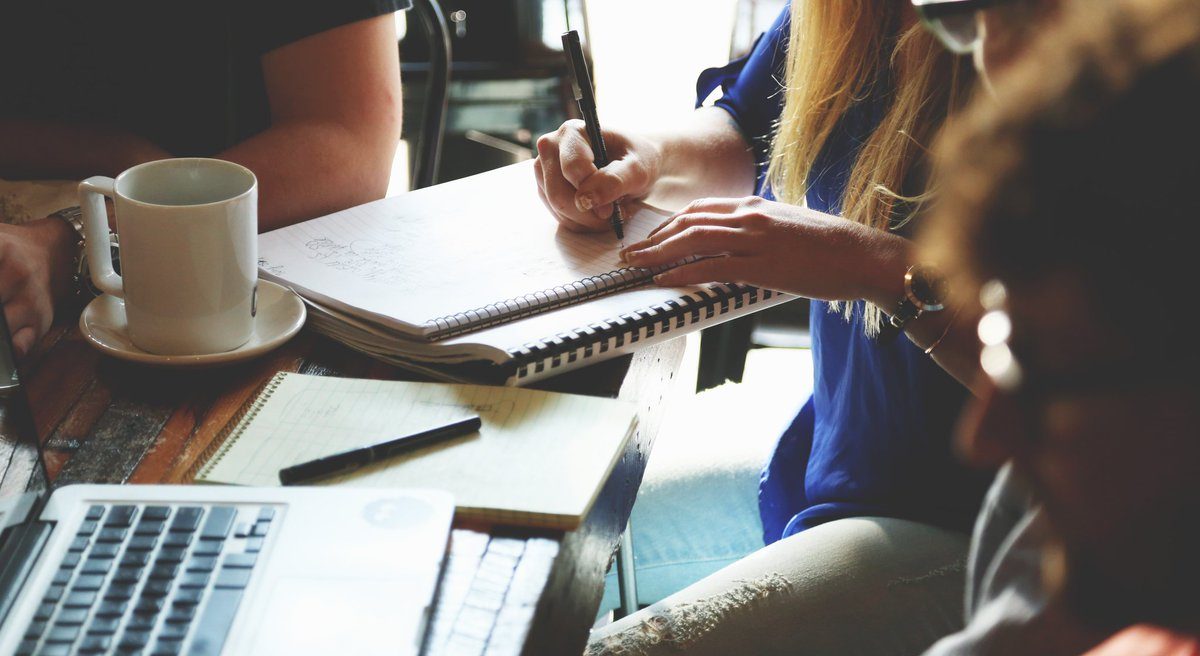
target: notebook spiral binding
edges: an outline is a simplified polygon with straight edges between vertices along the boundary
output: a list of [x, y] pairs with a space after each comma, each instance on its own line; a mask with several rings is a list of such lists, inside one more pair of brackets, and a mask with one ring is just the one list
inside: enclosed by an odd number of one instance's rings
[[202, 470], [214, 468], [218, 465], [228, 450], [237, 440], [241, 427], [252, 421], [266, 403], [277, 390], [284, 378], [284, 373], [280, 372], [258, 387], [228, 421], [217, 436], [213, 439], [186, 472], [184, 482], [192, 482]]
[[747, 285], [723, 282], [680, 298], [638, 310], [567, 333], [561, 333], [555, 337], [525, 344], [522, 348], [511, 352], [517, 367], [515, 376], [518, 380], [592, 356], [662, 334], [779, 296], [779, 292]]
[[584, 301], [618, 291], [642, 285], [659, 273], [697, 259], [693, 257], [678, 263], [650, 268], [627, 267], [578, 280], [571, 283], [489, 304], [482, 307], [426, 321], [424, 328], [429, 331], [431, 339], [438, 340], [496, 325]]

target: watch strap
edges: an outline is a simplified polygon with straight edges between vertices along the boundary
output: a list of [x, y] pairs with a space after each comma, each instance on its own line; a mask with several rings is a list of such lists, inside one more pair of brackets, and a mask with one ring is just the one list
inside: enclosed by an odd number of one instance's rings
[[920, 316], [924, 311], [907, 297], [906, 297], [900, 300], [892, 314], [889, 317], [889, 322], [891, 326], [901, 331], [904, 331], [906, 325]]

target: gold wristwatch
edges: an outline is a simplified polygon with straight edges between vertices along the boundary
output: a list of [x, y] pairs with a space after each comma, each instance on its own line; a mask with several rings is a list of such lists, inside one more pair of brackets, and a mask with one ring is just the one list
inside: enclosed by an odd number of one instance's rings
[[926, 312], [936, 312], [944, 309], [949, 290], [946, 278], [936, 266], [929, 264], [917, 264], [910, 267], [905, 274], [904, 287], [904, 295], [889, 318], [890, 325], [902, 332], [907, 324]]

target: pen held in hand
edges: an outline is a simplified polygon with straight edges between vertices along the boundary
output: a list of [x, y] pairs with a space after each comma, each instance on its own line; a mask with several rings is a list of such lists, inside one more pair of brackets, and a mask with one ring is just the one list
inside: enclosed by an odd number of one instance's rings
[[478, 431], [481, 427], [480, 416], [473, 416], [449, 424], [374, 444], [345, 451], [287, 467], [279, 471], [280, 482], [284, 485], [296, 485], [347, 473], [379, 461], [434, 443]]
[[[591, 77], [583, 53], [578, 31], [570, 30], [562, 35], [562, 43], [572, 74], [572, 90], [585, 124], [590, 144], [594, 154], [594, 164], [598, 170], [610, 164], [598, 117]], [[623, 219], [619, 204], [615, 202], [613, 213], [608, 217], [614, 233], [619, 240], [624, 240]]]

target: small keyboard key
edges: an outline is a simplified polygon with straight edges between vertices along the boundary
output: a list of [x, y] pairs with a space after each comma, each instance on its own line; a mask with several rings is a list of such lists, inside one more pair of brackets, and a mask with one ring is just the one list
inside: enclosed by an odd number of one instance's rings
[[169, 580], [150, 580], [144, 586], [141, 593], [143, 597], [161, 598], [168, 595], [172, 586], [173, 582]]
[[128, 541], [127, 552], [143, 552], [153, 550], [157, 542], [157, 536], [137, 535]]
[[[43, 602], [56, 602], [61, 598], [65, 591], [65, 585], [51, 585], [43, 597]], [[75, 586], [78, 590], [78, 581]]]
[[95, 602], [97, 598], [96, 592], [80, 591], [76, 592], [74, 591], [67, 595], [64, 605], [65, 608], [90, 608]]
[[72, 643], [79, 637], [79, 628], [76, 626], [61, 626], [56, 624], [46, 635], [46, 641], [49, 643]]
[[267, 506], [260, 509], [257, 519], [260, 522], [271, 522], [275, 516], [275, 508]]
[[155, 615], [161, 611], [165, 604], [165, 600], [161, 598], [154, 598], [141, 596], [133, 609], [134, 614], [147, 615]]
[[90, 634], [85, 636], [79, 647], [80, 653], [104, 653], [109, 649], [112, 643], [112, 636]]
[[37, 640], [27, 640], [19, 643], [15, 656], [33, 656], [37, 647]]
[[163, 563], [159, 560], [151, 569], [149, 575], [150, 579], [174, 579], [179, 570], [179, 565], [172, 563]]
[[144, 567], [149, 563], [151, 555], [149, 551], [127, 551], [120, 562], [120, 567], [125, 568], [140, 568]]
[[253, 524], [249, 522], [242, 522], [237, 524], [234, 532], [234, 536], [240, 538], [248, 537], [252, 534], [253, 528]]
[[208, 516], [200, 536], [203, 539], [223, 539], [227, 537], [229, 533], [237, 513], [236, 508], [229, 506], [215, 506], [209, 510]]
[[214, 585], [217, 588], [236, 588], [241, 589], [247, 586], [252, 574], [252, 570], [240, 568], [222, 568], [218, 574]]
[[110, 585], [105, 591], [104, 596], [104, 600], [127, 601], [132, 598], [135, 588], [135, 584], [119, 584], [115, 585]]
[[80, 524], [78, 529], [76, 535], [80, 537], [90, 537], [96, 530], [98, 525], [96, 521], [90, 520], [86, 520]]
[[85, 516], [86, 520], [97, 521], [103, 517], [105, 510], [104, 506], [98, 505], [90, 506]]
[[138, 649], [142, 649], [148, 644], [150, 637], [149, 632], [137, 631], [129, 631], [127, 630], [122, 637], [118, 645], [118, 649], [125, 650]]
[[72, 591], [94, 592], [98, 591], [103, 587], [104, 579], [102, 575], [89, 574], [87, 575], [82, 575], [76, 579], [72, 587]]
[[172, 522], [170, 528], [170, 532], [180, 532], [187, 533], [195, 531], [199, 525], [203, 512], [203, 508], [189, 506], [181, 508], [176, 512], [175, 518]]
[[48, 621], [53, 614], [55, 609], [55, 603], [42, 603], [35, 612], [34, 619], [36, 621]]
[[160, 629], [159, 636], [160, 639], [175, 640], [181, 640], [186, 637], [190, 628], [189, 624], [174, 623], [176, 624], [167, 623]]
[[164, 640], [160, 638], [150, 653], [150, 656], [176, 656], [182, 652], [182, 642], [176, 641]]
[[53, 585], [61, 585], [65, 586], [71, 579], [73, 575], [73, 568], [60, 568], [56, 573], [52, 580]]
[[213, 540], [200, 540], [193, 550], [193, 555], [216, 555], [220, 553], [222, 549], [223, 542], [219, 540]]
[[230, 568], [251, 568], [255, 565], [257, 558], [257, 553], [238, 553], [236, 554], [228, 554], [224, 560], [223, 566]]
[[150, 520], [143, 518], [138, 524], [134, 531], [136, 535], [144, 535], [157, 536], [165, 530], [167, 523], [163, 520]]
[[191, 571], [210, 572], [214, 570], [216, 566], [216, 557], [212, 556], [193, 556], [188, 562], [186, 566], [186, 571]]
[[66, 553], [60, 563], [60, 568], [69, 569], [73, 569], [81, 562], [82, 558], [80, 553]]
[[202, 597], [204, 592], [202, 588], [182, 588], [178, 590], [173, 598], [173, 604], [180, 605], [195, 605], [199, 603]]
[[166, 617], [166, 622], [174, 624], [186, 623], [190, 623], [195, 614], [196, 607], [189, 605], [176, 605], [171, 608]]
[[97, 542], [122, 542], [125, 538], [127, 534], [127, 529], [118, 527], [106, 527], [101, 529], [97, 537]]
[[185, 549], [177, 548], [162, 548], [157, 557], [156, 563], [171, 563], [176, 564], [182, 562], [185, 555]]
[[116, 618], [123, 616], [128, 606], [126, 602], [110, 601], [107, 600], [100, 603], [96, 611], [97, 617]]
[[266, 536], [270, 526], [270, 524], [266, 522], [259, 522], [254, 525], [253, 531], [253, 536], [258, 537], [264, 537]]
[[106, 558], [89, 558], [84, 564], [81, 573], [85, 575], [103, 575], [108, 573], [112, 568], [114, 560]]
[[160, 520], [166, 520], [170, 515], [170, 508], [166, 506], [149, 506], [144, 509], [143, 514], [143, 519]]
[[90, 541], [88, 537], [84, 536], [78, 536], [73, 539], [69, 549], [70, 552], [81, 552], [85, 550]]
[[245, 551], [248, 552], [256, 553], [261, 551], [264, 543], [264, 538], [260, 537], [253, 537], [246, 540], [245, 547]]
[[142, 568], [124, 567], [117, 568], [112, 580], [112, 584], [135, 584], [140, 581]]
[[43, 621], [34, 621], [27, 628], [24, 638], [37, 641], [46, 630], [47, 626], [47, 622]]
[[186, 589], [202, 588], [206, 587], [209, 579], [209, 573], [203, 572], [187, 572], [179, 579], [179, 587]]
[[55, 619], [55, 625], [74, 626], [80, 626], [86, 621], [89, 612], [89, 608], [68, 608], [60, 611]]
[[37, 652], [38, 656], [71, 656], [72, 649], [72, 645], [67, 643], [59, 643], [55, 644], [46, 644]]
[[187, 548], [190, 544], [192, 540], [192, 533], [169, 533], [163, 541], [164, 548]]
[[132, 525], [133, 518], [137, 507], [129, 505], [119, 505], [112, 507], [104, 523], [104, 527], [112, 527], [127, 528]]
[[88, 554], [90, 558], [107, 558], [111, 559], [116, 557], [120, 549], [120, 544], [116, 543], [103, 543], [96, 544]]
[[120, 623], [120, 617], [94, 617], [86, 628], [89, 635], [114, 635], [118, 628]]
[[126, 631], [152, 631], [157, 621], [156, 614], [148, 614], [133, 614], [126, 625]]

